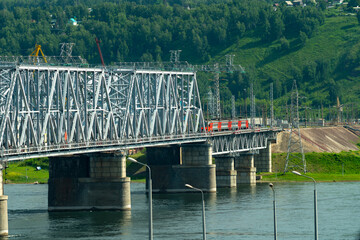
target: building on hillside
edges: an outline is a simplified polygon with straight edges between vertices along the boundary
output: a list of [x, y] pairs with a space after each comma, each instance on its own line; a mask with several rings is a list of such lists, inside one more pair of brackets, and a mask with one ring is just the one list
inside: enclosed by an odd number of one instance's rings
[[303, 6], [303, 4], [302, 0], [295, 0], [291, 3], [293, 3], [293, 6]]
[[286, 5], [290, 7], [291, 6], [293, 6], [293, 3], [290, 1], [285, 1]]

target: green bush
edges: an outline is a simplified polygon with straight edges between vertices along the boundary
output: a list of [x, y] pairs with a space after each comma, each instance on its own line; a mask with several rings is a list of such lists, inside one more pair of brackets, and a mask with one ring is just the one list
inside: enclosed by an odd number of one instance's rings
[[47, 158], [34, 158], [36, 159], [31, 159], [23, 161], [18, 164], [19, 167], [23, 167], [27, 166], [29, 167], [33, 167], [35, 168], [39, 166], [42, 169], [48, 169], [49, 167], [49, 159]]

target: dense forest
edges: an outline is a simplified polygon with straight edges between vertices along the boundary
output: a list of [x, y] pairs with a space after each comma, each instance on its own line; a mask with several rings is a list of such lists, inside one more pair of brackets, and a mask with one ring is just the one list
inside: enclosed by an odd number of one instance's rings
[[[169, 61], [171, 50], [181, 49], [181, 60], [196, 64], [224, 62], [225, 54], [234, 53], [238, 54], [239, 50], [266, 48], [265, 52], [256, 62], [245, 56], [236, 55], [235, 63], [245, 66], [246, 72], [223, 73], [221, 77], [221, 96], [225, 113], [229, 108], [231, 95], [235, 96], [240, 112], [248, 97], [250, 82], [254, 82], [258, 108], [268, 106], [270, 82], [274, 84], [274, 95], [279, 115], [282, 111], [280, 106], [285, 105], [294, 79], [298, 81], [300, 91], [308, 97], [305, 104], [309, 107], [328, 106], [336, 104], [336, 98], [342, 94], [342, 79], [350, 79], [343, 71], [353, 72], [359, 65], [360, 44], [356, 43], [334, 56], [315, 56], [300, 63], [287, 61], [286, 74], [281, 75], [268, 71], [264, 67], [286, 55], [306, 49], [311, 39], [318, 35], [319, 30], [331, 16], [323, 0], [315, 4], [308, 2], [306, 6], [286, 7], [284, 0], [274, 6], [274, 1], [254, 0], [230, 0], [226, 1], [206, 0], [161, 0], [156, 1], [142, 0], [125, 1], [117, 0], [1, 0], [0, 5], [0, 55], [29, 55], [34, 49], [35, 44], [40, 44], [45, 54], [49, 56], [59, 55], [60, 49], [59, 44], [63, 42], [74, 42], [73, 55], [80, 55], [92, 64], [99, 64], [100, 60], [94, 37], [100, 38], [105, 63], [109, 65], [124, 61]], [[202, 97], [205, 103], [211, 75], [199, 74], [199, 82]], [[245, 39], [252, 39], [244, 45]], [[335, 74], [336, 70], [343, 74]]]

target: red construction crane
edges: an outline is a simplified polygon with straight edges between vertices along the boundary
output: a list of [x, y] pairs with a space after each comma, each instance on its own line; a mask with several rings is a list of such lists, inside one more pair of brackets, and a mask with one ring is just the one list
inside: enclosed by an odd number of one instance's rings
[[95, 37], [95, 39], [98, 49], [102, 65], [105, 67], [105, 66], [102, 54], [100, 47], [99, 43], [100, 45], [100, 39], [99, 41], [97, 37]]

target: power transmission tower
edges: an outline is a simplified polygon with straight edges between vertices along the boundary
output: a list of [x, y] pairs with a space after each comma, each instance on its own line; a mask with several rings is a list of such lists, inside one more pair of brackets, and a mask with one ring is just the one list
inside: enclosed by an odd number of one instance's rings
[[209, 72], [214, 73], [215, 88], [214, 90], [215, 106], [214, 110], [217, 112], [215, 114], [217, 119], [221, 119], [221, 115], [220, 96], [220, 89], [219, 76], [221, 72], [226, 72], [230, 73], [237, 72], [245, 73], [245, 72], [244, 68], [240, 65], [234, 65], [233, 62], [234, 55], [226, 55], [226, 64], [222, 64], [216, 63], [213, 65], [188, 65], [187, 68], [193, 69], [193, 71]]
[[250, 110], [251, 118], [251, 122], [250, 120], [252, 128], [256, 127], [255, 126], [256, 109], [254, 108], [256, 107], [255, 104], [255, 98], [254, 89], [254, 85], [255, 84], [251, 83], [250, 88], [251, 107]]
[[233, 94], [231, 100], [232, 105], [232, 109], [231, 114], [232, 119], [235, 119], [236, 115], [235, 117], [236, 113], [235, 104], [235, 97]]
[[232, 72], [233, 64], [233, 59], [235, 55], [231, 54], [227, 54], [229, 55], [226, 55], [226, 65], [228, 69], [228, 72]]
[[[287, 155], [286, 160], [284, 172], [285, 174], [289, 170], [301, 170], [306, 174], [306, 163], [302, 144], [299, 123], [299, 113], [298, 92], [296, 84], [296, 80], [294, 80], [292, 89], [291, 98], [291, 114], [290, 118], [291, 122], [291, 127], [288, 145]], [[297, 139], [293, 136], [296, 134], [297, 135]]]
[[73, 43], [60, 43], [61, 52], [60, 55], [62, 57], [71, 57], [72, 55], [72, 49], [75, 44]]
[[210, 89], [208, 93], [208, 106], [210, 115], [210, 119], [212, 119], [215, 115], [215, 106], [214, 97], [212, 92], [211, 89]]
[[270, 86], [270, 105], [271, 103], [270, 110], [270, 127], [273, 127], [274, 119], [274, 115], [273, 100], [273, 83], [271, 83]]
[[60, 48], [61, 50], [60, 57], [63, 59], [64, 63], [70, 63], [72, 56], [72, 49], [75, 44], [73, 43], [60, 43]]
[[179, 63], [180, 58], [180, 54], [182, 50], [170, 50], [170, 62], [175, 63]]

